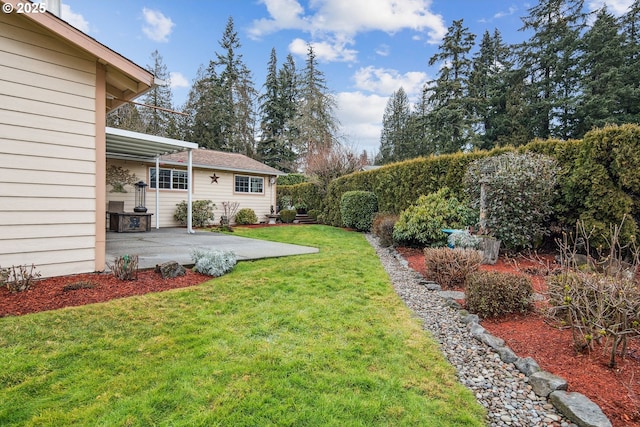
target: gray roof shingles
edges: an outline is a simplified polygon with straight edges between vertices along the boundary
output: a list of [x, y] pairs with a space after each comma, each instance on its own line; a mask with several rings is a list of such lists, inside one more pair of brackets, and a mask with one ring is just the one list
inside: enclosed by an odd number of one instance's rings
[[[217, 151], [206, 149], [197, 149], [193, 151], [192, 158], [193, 166], [224, 170], [253, 173], [275, 175], [285, 175], [285, 173], [242, 154]], [[188, 152], [179, 152], [177, 153], [160, 156], [160, 161], [170, 162], [187, 163], [188, 159]]]

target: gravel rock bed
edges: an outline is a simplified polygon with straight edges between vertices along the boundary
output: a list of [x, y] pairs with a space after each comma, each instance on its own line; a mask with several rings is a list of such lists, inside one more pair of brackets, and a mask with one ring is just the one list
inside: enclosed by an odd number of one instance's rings
[[485, 344], [472, 337], [467, 326], [462, 322], [457, 309], [450, 306], [451, 304], [436, 291], [429, 290], [419, 283], [423, 279], [421, 275], [409, 268], [405, 260], [392, 248], [383, 248], [379, 246], [376, 238], [367, 233], [366, 238], [376, 251], [384, 268], [389, 276], [396, 292], [404, 302], [423, 322], [423, 328], [429, 332], [439, 344], [444, 355], [457, 370], [459, 381], [474, 393], [479, 403], [487, 409], [488, 417], [487, 426], [538, 426], [571, 427], [576, 426], [562, 416], [546, 398], [536, 396], [529, 384], [529, 378], [518, 370], [512, 363], [504, 363], [498, 354]]

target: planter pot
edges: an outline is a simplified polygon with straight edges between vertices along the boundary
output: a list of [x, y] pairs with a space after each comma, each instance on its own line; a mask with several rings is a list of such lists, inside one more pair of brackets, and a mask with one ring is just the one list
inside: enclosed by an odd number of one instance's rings
[[492, 237], [484, 236], [480, 236], [482, 240], [481, 239], [480, 249], [482, 253], [483, 257], [482, 262], [484, 264], [495, 264], [498, 258], [500, 249], [501, 241], [496, 239]]

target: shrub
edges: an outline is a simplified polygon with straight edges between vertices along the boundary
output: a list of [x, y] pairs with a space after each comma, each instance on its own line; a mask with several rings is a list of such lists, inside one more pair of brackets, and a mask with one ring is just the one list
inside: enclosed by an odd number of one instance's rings
[[434, 281], [440, 285], [443, 289], [465, 288], [466, 284], [467, 276], [477, 270], [483, 258], [478, 251], [469, 249], [429, 248], [424, 249], [424, 255], [426, 270], [426, 279]]
[[254, 224], [258, 222], [258, 219], [253, 209], [247, 208], [243, 208], [238, 211], [235, 216], [235, 220], [236, 224], [245, 225], [250, 224]]
[[[579, 254], [579, 249], [589, 255], [590, 234], [586, 231], [584, 223], [577, 222], [575, 234], [569, 235], [565, 234], [562, 241], [558, 240], [563, 271], [549, 281], [548, 292], [551, 305], [550, 314], [572, 328], [575, 348], [579, 350], [591, 350], [597, 342], [610, 354], [609, 367], [615, 367], [618, 349], [625, 356], [627, 340], [640, 335], [640, 290], [636, 275], [640, 262], [640, 248], [623, 246], [620, 242], [624, 223], [624, 219], [621, 224], [611, 227], [609, 235], [600, 237], [610, 248], [608, 255], [597, 259]], [[586, 262], [583, 266], [582, 259]]]
[[393, 230], [394, 226], [398, 219], [398, 216], [393, 214], [377, 213], [374, 217], [372, 227], [373, 234], [379, 239], [379, 244], [383, 247], [387, 247], [392, 246], [394, 242], [393, 237]]
[[[217, 206], [210, 200], [199, 200], [192, 202], [192, 225], [195, 227], [204, 227], [214, 220], [214, 215], [213, 211]], [[182, 201], [176, 205], [177, 207], [174, 215], [174, 219], [183, 225], [187, 224], [187, 201]]]
[[474, 273], [468, 276], [465, 294], [468, 310], [486, 318], [499, 317], [513, 313], [525, 313], [530, 310], [533, 292], [531, 281], [527, 276], [514, 274], [484, 271]]
[[377, 210], [377, 198], [374, 193], [366, 191], [348, 191], [341, 196], [340, 209], [343, 225], [346, 227], [353, 228], [359, 231], [367, 231], [371, 230], [374, 214]]
[[318, 216], [320, 215], [321, 211], [316, 209], [312, 209], [308, 211], [307, 214], [310, 218], [316, 221], [318, 220]]
[[467, 230], [452, 232], [448, 237], [448, 246], [452, 248], [480, 249], [480, 245], [482, 240], [480, 237], [473, 235]]
[[419, 197], [415, 204], [409, 207], [402, 212], [394, 228], [393, 235], [394, 240], [410, 245], [423, 246], [444, 246], [447, 242], [447, 235], [441, 231], [445, 228], [463, 228], [476, 222], [473, 211], [455, 197], [450, 197], [450, 190], [445, 187], [436, 192], [425, 195]]
[[543, 236], [549, 234], [547, 220], [553, 211], [552, 204], [558, 167], [555, 160], [548, 156], [530, 153], [519, 154], [513, 153], [506, 153], [499, 156], [489, 157], [475, 161], [469, 166], [465, 179], [469, 196], [473, 207], [485, 212], [484, 219], [480, 222], [481, 233], [487, 233], [501, 240], [506, 248], [513, 250], [533, 247], [536, 242], [540, 243]]
[[548, 291], [552, 307], [550, 314], [570, 326], [573, 332], [574, 344], [577, 350], [592, 350], [596, 343], [602, 344], [604, 351], [608, 349], [610, 354], [609, 367], [615, 367], [616, 354], [621, 347], [623, 357], [626, 350], [626, 340], [637, 336], [640, 319], [640, 292], [636, 283], [630, 280], [599, 274], [567, 271], [550, 279]]
[[107, 264], [113, 275], [120, 280], [125, 281], [137, 280], [138, 264], [138, 255], [128, 255], [126, 254], [120, 257], [117, 257], [112, 265]]
[[292, 223], [295, 219], [297, 212], [296, 210], [288, 209], [284, 209], [279, 212], [281, 221], [284, 223]]
[[199, 273], [215, 277], [219, 277], [233, 269], [237, 262], [236, 254], [232, 251], [212, 250], [194, 249], [191, 256], [194, 263], [193, 270]]
[[37, 269], [33, 263], [31, 266], [25, 265], [12, 266], [8, 268], [0, 268], [0, 285], [6, 286], [11, 293], [22, 292], [30, 289], [35, 285], [35, 280], [42, 275], [34, 269]]

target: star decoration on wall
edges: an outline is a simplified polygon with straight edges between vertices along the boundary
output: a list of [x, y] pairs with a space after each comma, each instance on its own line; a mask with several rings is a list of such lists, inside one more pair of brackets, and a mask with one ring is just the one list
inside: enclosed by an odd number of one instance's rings
[[219, 177], [214, 173], [211, 177], [210, 175], [211, 181], [211, 183], [218, 183], [218, 179]]

